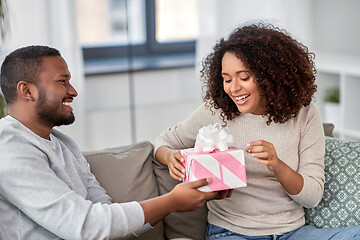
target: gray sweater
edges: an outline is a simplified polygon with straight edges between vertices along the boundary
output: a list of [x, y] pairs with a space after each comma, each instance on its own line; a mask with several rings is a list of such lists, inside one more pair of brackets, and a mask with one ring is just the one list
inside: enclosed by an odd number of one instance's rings
[[[296, 118], [290, 120], [283, 124], [272, 123], [268, 126], [265, 118], [260, 115], [242, 114], [227, 123], [227, 132], [233, 136], [234, 146], [244, 150], [249, 142], [262, 139], [272, 143], [276, 149], [278, 157], [293, 169], [303, 176], [304, 186], [300, 193], [296, 195], [289, 195], [276, 179], [273, 173], [268, 170], [266, 166], [260, 164], [249, 154], [245, 152], [245, 161], [248, 187], [234, 189], [233, 193], [231, 198], [217, 201], [209, 201], [208, 206], [209, 210], [208, 219], [209, 223], [219, 226], [244, 235], [254, 236], [280, 234], [296, 229], [305, 224], [303, 207], [315, 207], [322, 198], [324, 183], [324, 162], [325, 144], [323, 128], [318, 112], [313, 104], [301, 109]], [[181, 149], [194, 147], [196, 136], [201, 127], [216, 123], [223, 123], [218, 110], [214, 110], [214, 114], [203, 105], [194, 111], [187, 119], [162, 133], [155, 141], [155, 150], [162, 145], [166, 145], [174, 149]]]
[[42, 139], [10, 115], [0, 120], [0, 239], [34, 240], [51, 239], [105, 239], [124, 236], [142, 227], [144, 220], [144, 213], [139, 203], [134, 202], [119, 204], [110, 204], [111, 200], [90, 171], [88, 164], [75, 143], [69, 137], [54, 129], [50, 136], [50, 140]]

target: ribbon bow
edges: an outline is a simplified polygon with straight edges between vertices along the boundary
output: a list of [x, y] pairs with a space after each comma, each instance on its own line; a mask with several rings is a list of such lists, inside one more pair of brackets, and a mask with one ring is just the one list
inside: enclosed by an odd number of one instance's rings
[[217, 149], [220, 151], [224, 151], [228, 150], [228, 144], [233, 142], [233, 139], [231, 135], [227, 134], [225, 130], [221, 128], [220, 124], [218, 123], [213, 124], [215, 125], [209, 125], [200, 129], [197, 135], [194, 150], [196, 152], [211, 152]]

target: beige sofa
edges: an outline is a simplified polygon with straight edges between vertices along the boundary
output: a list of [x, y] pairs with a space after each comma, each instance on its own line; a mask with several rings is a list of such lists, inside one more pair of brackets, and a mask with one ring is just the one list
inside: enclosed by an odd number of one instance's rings
[[[179, 182], [170, 177], [167, 167], [163, 166], [155, 161], [153, 155], [153, 146], [150, 142], [146, 141], [135, 144], [97, 151], [87, 152], [83, 153], [89, 163], [93, 173], [101, 184], [112, 198], [114, 202], [125, 202], [134, 200], [139, 201], [155, 197], [168, 192]], [[206, 223], [207, 209], [205, 205], [204, 207], [194, 212], [178, 213], [173, 213], [168, 215], [151, 230], [133, 239], [142, 240], [160, 240], [181, 238], [204, 239], [207, 222]]]
[[[136, 144], [97, 151], [89, 152], [85, 152], [84, 155], [89, 163], [92, 171], [102, 186], [107, 190], [108, 194], [112, 197], [114, 202], [125, 202], [134, 200], [139, 201], [154, 197], [169, 192], [179, 182], [173, 179], [169, 176], [168, 169], [155, 161], [153, 155], [153, 145], [149, 142], [141, 142]], [[360, 224], [360, 197], [357, 185], [360, 186], [360, 171], [358, 174], [356, 169], [360, 169], [360, 141], [352, 145], [352, 142], [342, 141], [331, 137], [327, 137], [326, 142], [327, 147], [326, 149], [325, 164], [326, 178], [330, 179], [325, 185], [325, 191], [324, 198], [318, 208], [310, 209], [306, 209], [306, 215], [307, 223], [315, 225], [318, 227], [333, 227]], [[196, 240], [204, 240], [207, 223], [207, 208], [205, 206], [194, 212], [178, 213], [173, 213], [168, 215], [151, 230], [134, 239], [143, 240], [163, 240], [181, 238], [188, 238]], [[356, 191], [349, 191], [348, 196], [343, 192], [339, 195], [339, 190], [344, 189], [344, 185], [334, 189], [334, 181], [337, 185], [344, 184], [342, 181], [341, 171], [346, 170], [345, 166], [338, 166], [336, 171], [332, 172], [332, 166], [335, 166], [334, 161], [339, 157], [338, 148], [344, 148], [343, 155], [346, 160], [345, 163], [354, 167], [357, 163], [359, 168], [355, 169], [354, 177]], [[338, 209], [345, 209], [349, 212], [350, 218], [343, 217], [338, 218], [339, 211], [332, 212], [332, 208], [337, 204]], [[329, 124], [324, 124], [324, 131], [327, 136], [332, 136], [333, 125]], [[349, 209], [348, 202], [342, 198], [351, 199], [352, 209], [355, 205], [355, 210]], [[352, 211], [357, 213], [358, 215], [354, 217], [350, 216]]]

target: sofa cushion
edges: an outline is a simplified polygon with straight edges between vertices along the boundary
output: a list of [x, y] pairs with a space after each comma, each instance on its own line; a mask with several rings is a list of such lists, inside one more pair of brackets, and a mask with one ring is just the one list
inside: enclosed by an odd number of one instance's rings
[[[207, 213], [208, 211], [206, 205], [194, 211], [190, 212], [175, 212], [168, 215], [163, 219], [164, 225], [164, 234], [167, 239], [188, 238], [195, 240], [204, 240], [207, 226]], [[168, 167], [161, 164], [154, 160], [154, 172], [156, 176], [160, 195], [170, 192], [175, 186], [180, 183], [180, 182], [170, 177]]]
[[[140, 201], [158, 196], [158, 189], [152, 166], [153, 156], [152, 157], [153, 146], [151, 143], [146, 141], [126, 146], [122, 146], [98, 151], [84, 152], [83, 154], [89, 163], [91, 171], [95, 176], [101, 185], [107, 192], [114, 202], [119, 202]], [[162, 220], [149, 231], [144, 233], [140, 237], [134, 238], [138, 240], [151, 239], [164, 239], [163, 234], [163, 225]]]
[[325, 168], [325, 177], [326, 181], [324, 187], [324, 194], [323, 198], [317, 207], [305, 210], [306, 223], [313, 225], [319, 228], [326, 228], [343, 227], [360, 224], [360, 170], [360, 142], [356, 142], [341, 140], [329, 137], [326, 137]]
[[333, 137], [333, 134], [334, 124], [330, 123], [323, 123], [323, 127], [325, 136]]

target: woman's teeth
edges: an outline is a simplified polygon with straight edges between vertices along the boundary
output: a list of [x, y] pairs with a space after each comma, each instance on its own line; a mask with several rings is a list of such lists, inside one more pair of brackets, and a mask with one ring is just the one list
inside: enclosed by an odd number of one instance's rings
[[234, 98], [237, 100], [238, 101], [239, 101], [243, 100], [249, 96], [250, 95], [243, 95], [239, 97]]

